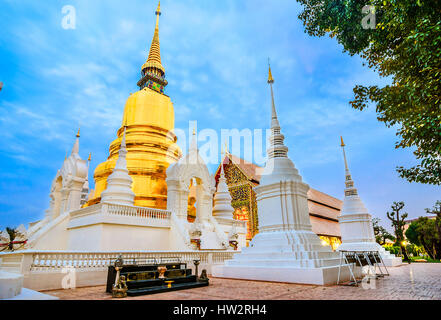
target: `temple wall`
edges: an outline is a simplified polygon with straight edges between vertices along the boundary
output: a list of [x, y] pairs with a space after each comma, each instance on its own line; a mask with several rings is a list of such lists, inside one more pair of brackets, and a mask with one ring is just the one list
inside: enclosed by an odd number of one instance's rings
[[143, 227], [108, 224], [98, 224], [96, 225], [72, 229], [69, 230], [69, 246], [68, 250], [105, 251], [143, 250], [170, 250], [170, 245], [169, 236], [170, 228]]
[[46, 249], [55, 250], [66, 250], [68, 247], [69, 236], [66, 230], [67, 226], [69, 222], [69, 215], [66, 215], [58, 217], [57, 221], [53, 221], [49, 223], [46, 227], [43, 227], [41, 231], [39, 231], [35, 238], [35, 241], [31, 243], [31, 248], [37, 250], [48, 250]]

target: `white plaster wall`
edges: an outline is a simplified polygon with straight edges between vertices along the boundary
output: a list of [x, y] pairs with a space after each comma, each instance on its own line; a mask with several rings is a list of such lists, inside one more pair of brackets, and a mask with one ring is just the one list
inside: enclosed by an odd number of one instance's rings
[[169, 233], [168, 238], [170, 248], [166, 250], [190, 250], [191, 248], [185, 242], [183, 238], [177, 229], [172, 226]]
[[100, 251], [102, 244], [102, 237], [103, 231], [102, 225], [97, 224], [85, 227], [77, 228], [66, 230], [69, 235], [69, 240], [68, 251]]
[[102, 250], [128, 250], [127, 247], [131, 250], [173, 250], [169, 245], [169, 236], [170, 228], [160, 228], [128, 226], [108, 225], [104, 225], [103, 236], [103, 242], [107, 247]]
[[68, 246], [69, 238], [68, 234], [66, 230], [69, 219], [68, 220], [69, 215], [68, 214], [63, 217], [59, 217], [60, 221], [52, 221], [48, 224], [55, 224], [52, 226], [48, 225], [47, 227], [43, 227], [41, 231], [36, 237], [35, 241], [32, 243], [31, 248], [34, 250], [67, 250]]
[[174, 248], [170, 248], [169, 235], [169, 228], [160, 228], [104, 224], [95, 225], [71, 229], [69, 229], [69, 250], [94, 251], [101, 251], [152, 250], [174, 250]]

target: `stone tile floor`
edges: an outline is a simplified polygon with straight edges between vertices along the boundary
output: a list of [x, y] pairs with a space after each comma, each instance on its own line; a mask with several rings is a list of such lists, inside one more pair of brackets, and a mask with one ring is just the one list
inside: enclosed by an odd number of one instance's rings
[[[403, 299], [422, 300], [441, 300], [441, 264], [415, 263], [410, 265], [406, 264], [399, 267], [389, 268], [390, 276], [375, 281], [375, 289], [366, 289], [361, 286], [357, 287], [347, 286], [330, 286], [302, 285], [283, 283], [266, 282], [212, 278], [210, 280], [210, 286], [186, 290], [136, 297], [126, 298], [132, 300], [238, 300], [242, 299], [249, 300], [320, 300], [324, 299], [331, 300], [398, 300]], [[105, 293], [105, 286], [92, 287], [67, 290], [44, 291], [44, 293], [68, 300], [105, 300], [112, 299], [110, 294]]]

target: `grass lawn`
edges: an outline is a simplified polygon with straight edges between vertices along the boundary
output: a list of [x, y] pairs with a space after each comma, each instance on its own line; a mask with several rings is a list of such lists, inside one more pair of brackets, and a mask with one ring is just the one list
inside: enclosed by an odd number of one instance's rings
[[441, 263], [441, 261], [440, 260], [436, 260], [432, 259], [429, 257], [423, 257], [420, 256], [416, 257], [410, 257], [411, 261], [414, 263], [425, 263], [423, 262], [417, 262], [414, 260], [423, 259], [427, 260], [427, 263]]

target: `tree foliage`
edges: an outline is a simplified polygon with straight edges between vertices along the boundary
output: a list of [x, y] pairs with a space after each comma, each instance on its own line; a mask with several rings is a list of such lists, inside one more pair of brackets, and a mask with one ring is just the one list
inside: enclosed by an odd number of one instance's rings
[[[396, 126], [398, 139], [395, 148], [412, 148], [418, 164], [412, 168], [397, 167], [399, 174], [408, 181], [441, 185], [441, 4], [440, 0], [372, 0], [368, 2], [364, 0], [296, 0], [303, 5], [304, 11], [298, 16], [303, 22], [307, 33], [312, 36], [323, 36], [328, 34], [339, 42], [350, 55], [359, 54], [370, 68], [378, 72], [380, 76], [390, 78], [392, 83], [383, 87], [357, 85], [354, 89], [355, 99], [350, 102], [353, 108], [363, 111], [371, 101], [376, 105], [377, 118], [388, 127]], [[376, 29], [364, 29], [361, 22], [367, 15], [361, 11], [366, 4], [373, 5], [375, 9]]]
[[373, 222], [373, 226], [375, 238], [377, 243], [381, 245], [382, 245], [386, 244], [386, 240], [388, 240], [395, 241], [395, 237], [391, 234], [383, 227], [379, 224], [381, 220], [379, 218], [375, 218], [371, 221]]
[[411, 223], [408, 228], [405, 234], [408, 240], [414, 244], [419, 246], [423, 246], [428, 255], [433, 259], [441, 259], [441, 239], [436, 226], [436, 221], [427, 217], [420, 217], [419, 219]]
[[12, 228], [8, 227], [5, 229], [9, 236], [9, 242], [8, 246], [9, 250], [13, 251], [13, 242], [19, 235], [19, 233], [16, 228]]
[[409, 260], [404, 243], [404, 232], [405, 220], [409, 213], [401, 213], [401, 211], [405, 206], [404, 202], [394, 202], [392, 206], [392, 212], [386, 212], [387, 216], [391, 221], [394, 229], [396, 240], [396, 245], [400, 246], [402, 250], [404, 256], [404, 260]]

